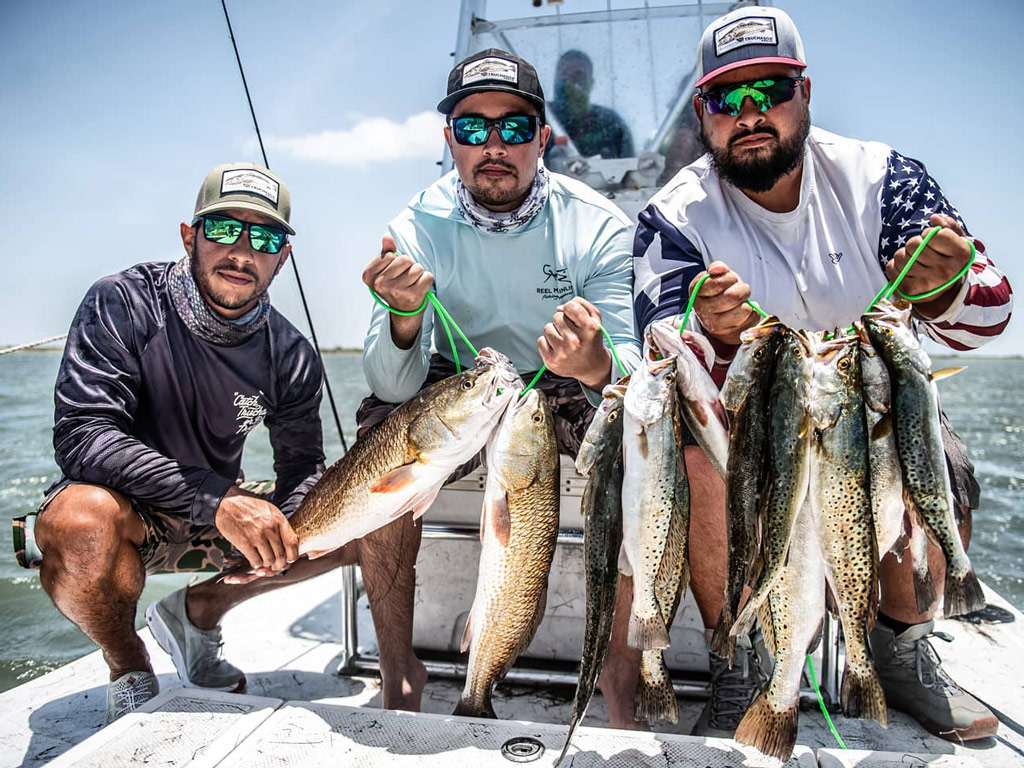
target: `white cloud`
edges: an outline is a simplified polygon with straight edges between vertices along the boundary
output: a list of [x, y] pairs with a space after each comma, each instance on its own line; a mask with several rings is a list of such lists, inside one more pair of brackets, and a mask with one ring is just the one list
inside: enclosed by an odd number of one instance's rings
[[439, 158], [443, 144], [442, 130], [445, 118], [436, 112], [425, 111], [411, 116], [401, 123], [382, 117], [364, 118], [348, 130], [331, 130], [292, 137], [267, 137], [268, 149], [279, 150], [299, 159], [347, 167], [364, 167], [374, 164], [413, 159], [434, 159]]

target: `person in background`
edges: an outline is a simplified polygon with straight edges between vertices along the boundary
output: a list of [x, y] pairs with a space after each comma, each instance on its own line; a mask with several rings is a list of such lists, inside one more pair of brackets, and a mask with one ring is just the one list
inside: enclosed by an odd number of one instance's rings
[[[913, 302], [912, 316], [919, 331], [953, 350], [973, 349], [998, 336], [1006, 327], [1012, 307], [1011, 288], [923, 164], [882, 143], [853, 140], [811, 126], [810, 109], [811, 86], [801, 40], [792, 18], [777, 8], [747, 7], [727, 14], [708, 25], [699, 43], [697, 90], [692, 102], [706, 154], [679, 172], [641, 212], [634, 247], [635, 309], [638, 328], [682, 312], [699, 279], [709, 274], [694, 303], [695, 329], [707, 336], [717, 353], [713, 373], [720, 384], [744, 332], [760, 319], [746, 301], [750, 296], [791, 327], [813, 329], [844, 327], [856, 320], [885, 284], [899, 274], [929, 228], [941, 228], [905, 276], [900, 290], [915, 297], [949, 283], [967, 264], [973, 241], [978, 257], [966, 274], [936, 295]], [[984, 738], [997, 732], [993, 712], [949, 679], [929, 641], [939, 601], [921, 613], [916, 608], [910, 559], [886, 555], [880, 566], [881, 604], [869, 644], [890, 706], [913, 715], [930, 731], [951, 740]], [[749, 642], [731, 670], [721, 658], [711, 658], [712, 695], [697, 727], [700, 734], [728, 736], [734, 731], [760, 684]], [[690, 540], [701, 545], [691, 550], [700, 561], [691, 565], [695, 582], [702, 572], [712, 574], [714, 588], [693, 584], [707, 626], [714, 626], [721, 608], [727, 556], [723, 505], [693, 520]], [[978, 506], [979, 491], [961, 439], [944, 423], [944, 439], [957, 506], [968, 529], [970, 509]], [[944, 564], [939, 548], [931, 545], [928, 556], [941, 601]]]
[[627, 158], [634, 156], [633, 141], [628, 127], [621, 117], [612, 109], [591, 103], [590, 97], [594, 82], [593, 64], [589, 56], [581, 51], [573, 49], [565, 52], [560, 56], [556, 68], [554, 87], [554, 98], [549, 104], [551, 111], [567, 134], [582, 157]]
[[[89, 289], [72, 322], [55, 387], [54, 448], [62, 476], [46, 493], [38, 512], [15, 520], [14, 541], [19, 563], [40, 570], [41, 584], [59, 610], [100, 647], [111, 674], [106, 699], [107, 724], [157, 695], [158, 687], [145, 645], [135, 630], [136, 607], [148, 573], [221, 570], [233, 549], [241, 553], [259, 576], [282, 575], [232, 585], [214, 578], [179, 590], [148, 607], [145, 619], [186, 686], [236, 692], [246, 686], [243, 672], [220, 656], [222, 616], [247, 599], [355, 560], [349, 547], [317, 560], [297, 561], [297, 539], [287, 520], [325, 468], [319, 411], [323, 374], [319, 356], [302, 334], [271, 305], [267, 289], [291, 253], [290, 194], [286, 184], [265, 168], [247, 162], [215, 166], [202, 183], [191, 222], [179, 224], [184, 256], [175, 263], [143, 263], [99, 280]], [[276, 490], [260, 496], [238, 485], [246, 436], [261, 423], [267, 426], [274, 455]]]

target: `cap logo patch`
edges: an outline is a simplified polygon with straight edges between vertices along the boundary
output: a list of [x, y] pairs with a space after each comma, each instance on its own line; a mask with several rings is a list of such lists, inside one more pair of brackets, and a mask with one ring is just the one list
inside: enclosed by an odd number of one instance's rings
[[248, 169], [225, 171], [222, 176], [221, 194], [240, 192], [254, 194], [264, 198], [276, 206], [278, 202], [279, 192], [279, 183], [260, 171]]
[[778, 45], [778, 38], [774, 19], [770, 17], [747, 17], [728, 24], [716, 30], [714, 34], [716, 56], [721, 56], [731, 50], [744, 46], [753, 44], [764, 45]]
[[518, 83], [518, 63], [495, 57], [489, 57], [471, 63], [464, 68], [462, 78], [461, 85], [465, 86], [484, 80], [500, 80], [514, 84]]

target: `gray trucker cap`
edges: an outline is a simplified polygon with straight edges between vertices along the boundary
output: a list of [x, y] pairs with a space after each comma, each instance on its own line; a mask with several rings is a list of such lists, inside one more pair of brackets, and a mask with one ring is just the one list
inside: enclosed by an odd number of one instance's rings
[[802, 68], [806, 67], [803, 44], [795, 24], [789, 15], [780, 9], [772, 7], [750, 6], [728, 13], [712, 22], [703, 32], [698, 48], [697, 77], [695, 87], [699, 88], [712, 78], [736, 68], [761, 63], [780, 63]]

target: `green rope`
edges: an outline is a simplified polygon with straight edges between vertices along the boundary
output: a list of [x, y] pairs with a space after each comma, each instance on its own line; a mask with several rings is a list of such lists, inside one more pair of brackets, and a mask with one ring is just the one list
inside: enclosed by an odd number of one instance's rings
[[[697, 283], [693, 290], [690, 294], [680, 327], [680, 336], [686, 329], [694, 303], [700, 289], [703, 285], [712, 275], [706, 273]], [[755, 302], [747, 299], [746, 303], [762, 318], [767, 318], [769, 315]]]
[[823, 700], [815, 675], [811, 654], [807, 654], [807, 662], [810, 679], [818, 700], [821, 710], [834, 737], [842, 749], [846, 750], [848, 748], [837, 731]]
[[[461, 373], [461, 368], [455, 342], [449, 327], [453, 327], [461, 339], [472, 352], [474, 357], [479, 356], [479, 352], [469, 340], [433, 291], [428, 292], [422, 304], [416, 311], [403, 311], [392, 308], [371, 288], [369, 288], [371, 295], [377, 303], [391, 313], [400, 316], [414, 316], [424, 311], [428, 302], [432, 304], [437, 315], [440, 319], [451, 348], [457, 373]], [[599, 326], [622, 377], [627, 373], [618, 355], [607, 331], [603, 326]], [[521, 397], [534, 387], [548, 367], [542, 366], [533, 379], [520, 395]]]

